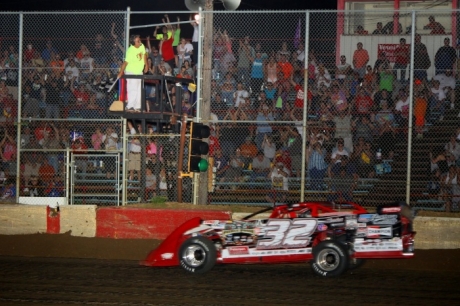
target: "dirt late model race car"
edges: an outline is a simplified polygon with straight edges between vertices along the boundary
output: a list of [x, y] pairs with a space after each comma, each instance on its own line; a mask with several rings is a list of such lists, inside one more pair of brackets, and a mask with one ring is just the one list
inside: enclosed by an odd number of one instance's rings
[[[369, 213], [361, 206], [352, 202], [338, 204], [327, 202], [306, 202], [292, 205], [281, 205], [264, 209], [239, 220], [203, 220], [196, 218], [186, 221], [169, 235], [141, 264], [147, 266], [180, 266], [189, 272], [198, 274], [207, 272], [216, 264], [243, 264], [311, 262], [311, 267], [315, 274], [325, 277], [337, 276], [349, 269], [358, 268], [366, 258], [410, 258], [414, 256], [414, 239], [415, 233], [412, 229], [413, 214], [411, 209], [404, 203], [378, 207], [376, 213]], [[257, 219], [257, 215], [272, 210], [269, 218]]]

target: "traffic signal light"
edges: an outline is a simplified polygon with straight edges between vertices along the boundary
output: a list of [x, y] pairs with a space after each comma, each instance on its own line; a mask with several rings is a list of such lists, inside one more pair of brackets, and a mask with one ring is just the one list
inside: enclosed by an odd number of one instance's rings
[[208, 163], [207, 159], [203, 158], [202, 155], [207, 155], [209, 151], [209, 144], [202, 140], [210, 136], [210, 127], [200, 123], [191, 122], [190, 131], [190, 136], [188, 157], [188, 172], [205, 172], [208, 168]]

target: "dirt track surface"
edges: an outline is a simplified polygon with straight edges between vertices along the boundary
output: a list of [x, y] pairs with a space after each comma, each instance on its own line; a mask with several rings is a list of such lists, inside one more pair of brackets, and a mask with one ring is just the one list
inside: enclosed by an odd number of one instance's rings
[[359, 269], [347, 272], [338, 278], [324, 279], [314, 275], [308, 264], [278, 265], [237, 265], [217, 266], [206, 275], [196, 276], [188, 274], [180, 268], [150, 268], [141, 266], [137, 263], [159, 242], [152, 240], [120, 240], [93, 238], [79, 238], [68, 235], [38, 235], [0, 236], [0, 305], [235, 305], [424, 305], [457, 304], [460, 299], [460, 250], [417, 250], [415, 259], [391, 260], [371, 260]]

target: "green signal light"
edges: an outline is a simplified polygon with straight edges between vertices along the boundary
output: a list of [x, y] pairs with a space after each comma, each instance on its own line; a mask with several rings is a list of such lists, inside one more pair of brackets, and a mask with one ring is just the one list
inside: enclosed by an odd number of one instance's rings
[[198, 167], [200, 172], [204, 172], [207, 171], [209, 164], [207, 160], [205, 159], [201, 159], [199, 163], [198, 162]]

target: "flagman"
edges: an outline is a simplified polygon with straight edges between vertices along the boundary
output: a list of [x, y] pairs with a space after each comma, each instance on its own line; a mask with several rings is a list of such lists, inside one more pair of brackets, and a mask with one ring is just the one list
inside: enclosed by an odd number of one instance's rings
[[[124, 63], [123, 63], [119, 73], [117, 78], [120, 78], [123, 74], [130, 75], [141, 75], [147, 72], [148, 68], [147, 61], [147, 54], [144, 46], [141, 42], [139, 35], [132, 35], [130, 39], [131, 44], [127, 51]], [[133, 78], [127, 78], [127, 101], [126, 110], [133, 112], [141, 112], [141, 90], [142, 80]]]

